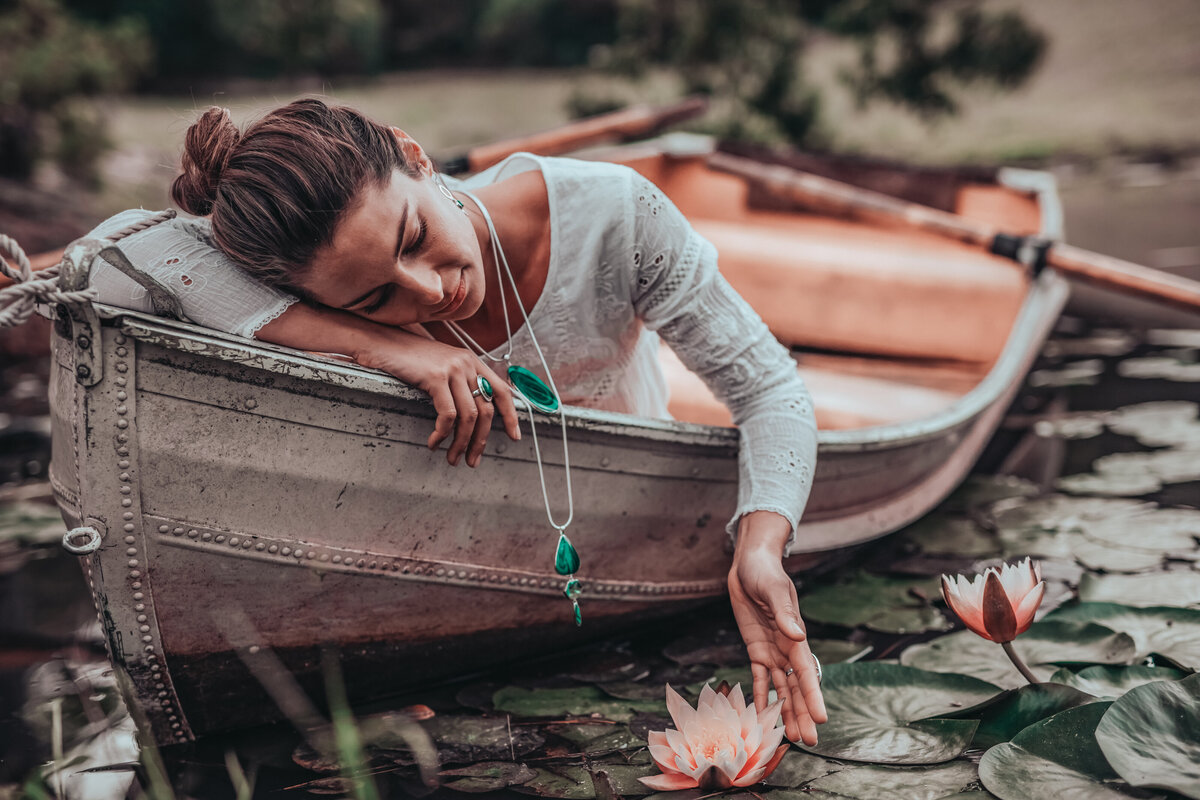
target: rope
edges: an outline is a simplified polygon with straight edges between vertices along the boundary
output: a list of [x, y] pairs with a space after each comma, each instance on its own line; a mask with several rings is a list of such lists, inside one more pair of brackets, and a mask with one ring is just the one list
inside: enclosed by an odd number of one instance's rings
[[[12, 280], [14, 285], [0, 289], [0, 329], [14, 327], [27, 321], [34, 311], [36, 303], [61, 303], [69, 305], [80, 305], [98, 300], [97, 290], [93, 287], [67, 292], [61, 291], [58, 286], [61, 263], [40, 271], [35, 279], [31, 264], [25, 252], [15, 240], [5, 234], [0, 234], [0, 273]], [[128, 236], [174, 218], [177, 214], [172, 208], [155, 214], [139, 222], [126, 227], [105, 238], [108, 242], [115, 243]]]

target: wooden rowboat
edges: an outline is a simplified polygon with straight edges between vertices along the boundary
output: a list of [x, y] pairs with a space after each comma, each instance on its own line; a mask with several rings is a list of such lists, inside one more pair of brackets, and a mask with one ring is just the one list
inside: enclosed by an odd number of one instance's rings
[[[546, 527], [530, 436], [515, 444], [495, 434], [478, 470], [454, 469], [424, 446], [435, 414], [423, 394], [377, 371], [121, 309], [96, 305], [60, 315], [52, 338], [53, 490], [69, 528], [68, 546], [81, 555], [112, 656], [132, 677], [129, 701], [144, 711], [155, 739], [162, 745], [279, 716], [276, 702], [259, 681], [263, 658], [278, 659], [310, 694], [320, 695], [322, 648], [337, 649], [353, 702], [366, 701], [437, 678], [608, 634], [637, 620], [663, 616], [723, 594], [730, 557], [722, 527], [735, 504], [737, 434], [712, 396], [664, 351], [676, 422], [574, 408], [567, 410], [575, 493], [574, 540], [582, 556], [584, 626], [576, 629], [552, 564], [554, 542]], [[962, 480], [1000, 420], [1066, 299], [1066, 285], [1050, 270], [1031, 280], [1015, 264], [927, 234], [759, 206], [749, 181], [708, 168], [708, 155], [643, 146], [606, 153], [655, 180], [721, 252], [722, 270], [797, 354], [822, 426], [814, 489], [789, 569], [800, 572], [835, 552], [898, 529], [928, 511]], [[966, 181], [954, 193], [955, 208], [1031, 234], [1053, 217], [1054, 198], [1000, 185]], [[85, 285], [97, 244], [83, 241], [67, 249], [61, 279], [66, 288]], [[545, 419], [545, 440], [552, 441], [558, 422]]]

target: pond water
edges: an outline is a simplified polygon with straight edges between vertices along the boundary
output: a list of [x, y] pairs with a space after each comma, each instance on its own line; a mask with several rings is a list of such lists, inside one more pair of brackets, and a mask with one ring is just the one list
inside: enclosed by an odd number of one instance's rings
[[[1039, 719], [1101, 740], [1109, 702], [1153, 679], [1178, 681], [1200, 664], [1200, 600], [1200, 333], [1093, 330], [1065, 317], [969, 482], [928, 518], [857, 553], [852, 562], [801, 584], [801, 607], [827, 672], [826, 695], [833, 717], [814, 752], [793, 749], [757, 797], [1037, 797], [1174, 796], [1182, 784], [1151, 790], [1132, 790], [1100, 759], [1070, 764], [1069, 791], [1010, 783], [1018, 764], [1054, 759]], [[0, 736], [0, 797], [62, 793], [72, 797], [203, 797], [264, 796], [461, 796], [465, 793], [589, 798], [652, 793], [635, 778], [658, 773], [645, 750], [646, 732], [670, 726], [662, 700], [666, 682], [693, 699], [704, 682], [726, 680], [749, 687], [745, 656], [725, 603], [536, 662], [423, 688], [382, 708], [357, 710], [358, 723], [303, 736], [284, 724], [138, 755], [134, 722], [121, 703], [79, 565], [58, 544], [63, 529], [45, 483], [49, 450], [44, 361], [10, 362], [0, 370]], [[954, 718], [981, 689], [987, 696], [1023, 685], [997, 646], [966, 632], [939, 599], [938, 574], [965, 572], [1027, 555], [1040, 559], [1047, 590], [1038, 622], [1016, 645], [1038, 677], [1060, 687], [1053, 696], [1018, 694], [967, 721]], [[895, 714], [881, 732], [860, 709], [881, 704]], [[1123, 618], [1073, 600], [1120, 602]], [[364, 769], [356, 783], [339, 771], [339, 755]], [[945, 707], [914, 707], [946, 695]], [[1149, 619], [1158, 612], [1171, 634]]]

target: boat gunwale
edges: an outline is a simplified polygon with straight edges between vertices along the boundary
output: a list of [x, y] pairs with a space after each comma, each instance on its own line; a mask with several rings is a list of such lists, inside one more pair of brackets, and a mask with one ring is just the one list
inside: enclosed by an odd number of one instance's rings
[[[127, 336], [157, 345], [292, 377], [411, 400], [429, 403], [425, 393], [384, 372], [201, 327], [94, 302], [99, 317], [113, 322]], [[1014, 378], [1046, 313], [1059, 314], [1058, 295], [1066, 291], [1066, 281], [1048, 269], [1031, 283], [1002, 351], [991, 368], [975, 386], [948, 407], [932, 415], [898, 423], [845, 430], [818, 430], [818, 443], [825, 452], [864, 452], [917, 444], [968, 423], [994, 402]], [[737, 448], [737, 428], [636, 416], [630, 414], [565, 405], [568, 427], [681, 444], [709, 447]], [[542, 423], [556, 421], [555, 417], [537, 414]]]

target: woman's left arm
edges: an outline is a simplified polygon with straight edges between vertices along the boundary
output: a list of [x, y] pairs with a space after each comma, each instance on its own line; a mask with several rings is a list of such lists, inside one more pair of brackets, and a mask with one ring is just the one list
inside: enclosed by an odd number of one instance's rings
[[763, 321], [718, 273], [716, 249], [694, 231], [679, 211], [652, 184], [635, 176], [635, 238], [639, 265], [634, 303], [640, 317], [668, 343], [688, 368], [700, 376], [731, 412], [740, 434], [738, 507], [726, 530], [737, 540], [728, 583], [734, 612], [753, 665], [755, 702], [764, 708], [771, 683], [785, 700], [784, 719], [789, 738], [816, 743], [815, 723], [826, 721], [816, 670], [798, 611], [795, 586], [782, 567], [781, 559], [789, 550], [808, 495], [816, 456], [816, 428], [811, 401], [790, 354], [772, 335]]

